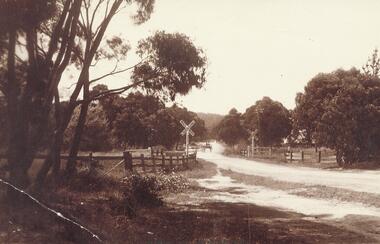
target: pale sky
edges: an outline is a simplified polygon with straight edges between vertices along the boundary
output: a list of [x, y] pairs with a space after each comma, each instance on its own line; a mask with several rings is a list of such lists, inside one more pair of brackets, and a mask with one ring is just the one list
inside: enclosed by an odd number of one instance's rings
[[[176, 0], [156, 0], [155, 9], [151, 19], [140, 27], [132, 25], [128, 14], [122, 12], [113, 21], [108, 35], [117, 34], [128, 39], [132, 47], [136, 46], [137, 41], [152, 34], [157, 30], [164, 30], [168, 32], [180, 32], [189, 36], [195, 44], [203, 49], [209, 60], [207, 82], [201, 90], [194, 89], [187, 96], [178, 98], [178, 102], [193, 111], [226, 114], [233, 106], [242, 112], [264, 96], [268, 96], [282, 103], [288, 108], [294, 108], [295, 104], [294, 100], [297, 92], [302, 92], [304, 87], [312, 77], [321, 72], [329, 72], [339, 68], [349, 69], [353, 66], [360, 67], [366, 62], [372, 51], [380, 45], [380, 1], [374, 0], [361, 1], [347, 0], [314, 1], [302, 0]], [[120, 87], [129, 77], [125, 74], [111, 79], [104, 83], [111, 87]], [[110, 70], [111, 66], [103, 65], [95, 69], [93, 74]], [[132, 52], [124, 66], [132, 65], [137, 61]]]

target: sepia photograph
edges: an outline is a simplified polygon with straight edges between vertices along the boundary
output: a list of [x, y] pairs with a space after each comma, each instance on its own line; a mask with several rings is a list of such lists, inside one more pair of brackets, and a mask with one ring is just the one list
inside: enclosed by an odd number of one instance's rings
[[380, 33], [380, 1], [371, 0], [40, 0], [0, 0], [0, 244], [59, 244], [192, 243], [196, 244], [347, 243], [380, 243]]

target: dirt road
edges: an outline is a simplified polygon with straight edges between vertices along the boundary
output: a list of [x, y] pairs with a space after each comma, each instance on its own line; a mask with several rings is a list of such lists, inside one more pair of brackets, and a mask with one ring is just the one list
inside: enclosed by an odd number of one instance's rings
[[245, 174], [268, 177], [278, 180], [290, 182], [309, 184], [317, 184], [332, 187], [336, 187], [361, 192], [380, 194], [380, 170], [375, 171], [351, 170], [340, 171], [334, 170], [324, 170], [312, 168], [300, 167], [291, 167], [273, 164], [262, 163], [244, 159], [227, 157], [222, 155], [223, 147], [220, 143], [213, 143], [213, 152], [200, 152], [198, 157], [217, 164], [219, 168], [232, 170], [236, 172]]
[[380, 241], [380, 171], [338, 170], [326, 170], [311, 168], [279, 165], [252, 161], [239, 158], [233, 158], [222, 155], [223, 147], [217, 143], [213, 143], [213, 152], [200, 152], [198, 157], [218, 165], [217, 174], [210, 178], [197, 180], [200, 186], [216, 192], [211, 198], [216, 201], [230, 203], [243, 203], [275, 208], [281, 211], [290, 211], [305, 215], [305, 219], [313, 219], [331, 224], [338, 224], [348, 229], [376, 239]]

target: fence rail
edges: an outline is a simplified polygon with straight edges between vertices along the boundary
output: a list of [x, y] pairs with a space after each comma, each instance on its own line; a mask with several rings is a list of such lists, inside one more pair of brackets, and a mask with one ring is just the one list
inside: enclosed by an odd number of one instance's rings
[[[91, 153], [85, 155], [81, 154], [76, 157], [76, 160], [80, 161], [83, 164], [88, 164], [90, 167], [93, 163], [97, 163], [100, 161], [107, 161], [111, 160], [120, 161], [120, 162], [114, 165], [118, 166], [123, 164], [125, 170], [132, 171], [136, 169], [140, 169], [144, 172], [149, 171], [155, 172], [158, 168], [168, 169], [181, 166], [187, 168], [189, 163], [197, 162], [196, 151], [192, 152], [187, 155], [182, 151], [164, 151], [156, 152], [149, 154], [143, 152], [152, 152], [145, 150], [127, 150], [121, 154], [113, 155], [102, 155]], [[33, 158], [38, 159], [44, 159], [48, 156], [43, 154], [38, 154]], [[69, 159], [69, 154], [61, 154], [61, 159], [65, 160]], [[6, 154], [0, 154], [0, 160], [8, 158]], [[137, 151], [140, 155], [136, 155]]]
[[279, 148], [261, 147], [257, 147], [252, 150], [251, 147], [248, 147], [247, 150], [241, 150], [240, 153], [243, 157], [259, 158], [278, 159], [287, 162], [304, 162], [327, 163], [336, 163], [336, 158], [334, 150], [325, 149], [316, 151], [313, 149], [296, 149]]

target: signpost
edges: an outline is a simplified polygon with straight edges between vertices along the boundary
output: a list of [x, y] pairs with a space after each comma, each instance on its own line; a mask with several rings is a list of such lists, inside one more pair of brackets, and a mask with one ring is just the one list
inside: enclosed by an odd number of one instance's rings
[[193, 136], [196, 134], [190, 129], [194, 126], [195, 122], [194, 120], [189, 123], [191, 124], [187, 125], [183, 120], [180, 121], [181, 125], [185, 128], [184, 129], [181, 133], [181, 135], [185, 135], [186, 137], [186, 156], [188, 156], [189, 152], [189, 133], [192, 137]]
[[251, 132], [251, 142], [252, 146], [251, 144], [252, 151], [252, 155], [251, 153], [252, 157], [254, 157], [255, 151], [255, 135], [256, 133], [255, 132]]

